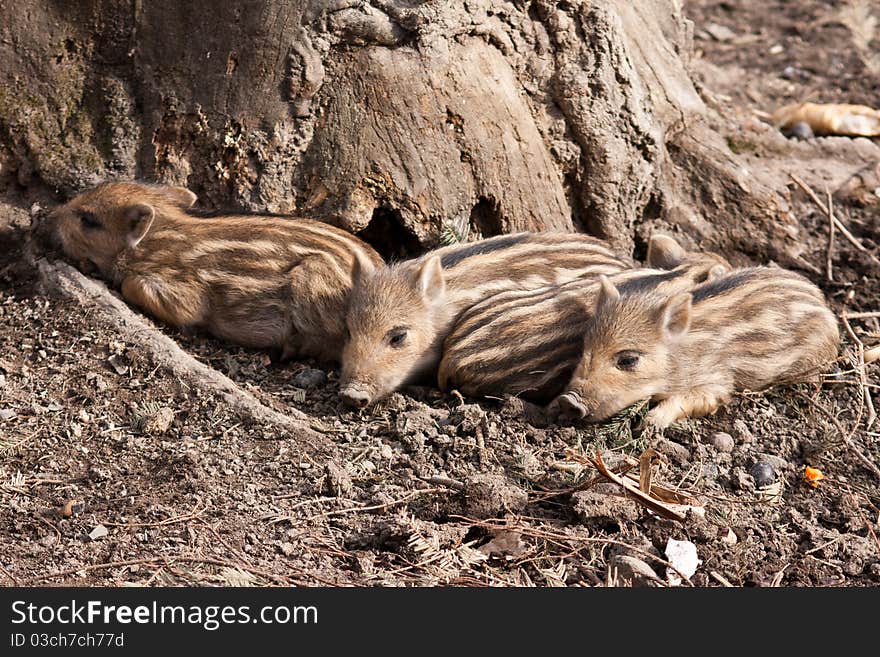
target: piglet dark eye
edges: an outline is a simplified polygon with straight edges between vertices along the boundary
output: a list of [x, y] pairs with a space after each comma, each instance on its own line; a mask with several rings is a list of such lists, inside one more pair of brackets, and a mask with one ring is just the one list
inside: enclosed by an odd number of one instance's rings
[[625, 371], [631, 371], [638, 365], [640, 358], [640, 354], [635, 351], [621, 351], [615, 357], [616, 361], [615, 364], [618, 369]]
[[408, 333], [407, 329], [401, 327], [397, 327], [388, 332], [388, 338], [389, 344], [393, 347], [397, 348], [401, 347], [404, 343]]
[[101, 223], [97, 219], [93, 213], [89, 212], [80, 212], [80, 220], [83, 227], [90, 230], [101, 228]]

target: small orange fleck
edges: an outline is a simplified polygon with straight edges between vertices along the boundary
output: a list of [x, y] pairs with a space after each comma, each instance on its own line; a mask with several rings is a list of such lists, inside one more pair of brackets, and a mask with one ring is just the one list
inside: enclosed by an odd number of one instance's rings
[[807, 483], [814, 488], [818, 487], [818, 482], [824, 478], [823, 473], [818, 469], [807, 466], [806, 465], [804, 473], [804, 478]]

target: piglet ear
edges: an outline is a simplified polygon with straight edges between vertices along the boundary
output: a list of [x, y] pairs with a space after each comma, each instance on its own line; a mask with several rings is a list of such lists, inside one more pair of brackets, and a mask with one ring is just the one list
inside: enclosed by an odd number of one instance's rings
[[436, 302], [443, 298], [445, 294], [445, 278], [441, 261], [439, 256], [434, 255], [425, 259], [416, 272], [415, 277], [416, 288], [423, 298], [429, 302]]
[[357, 286], [366, 277], [373, 273], [375, 266], [363, 253], [356, 249], [353, 253], [354, 257], [351, 274], [353, 286]]
[[161, 185], [157, 187], [159, 191], [172, 204], [183, 209], [191, 208], [197, 200], [197, 195], [185, 187], [166, 185]]
[[658, 234], [653, 234], [649, 240], [646, 263], [648, 267], [669, 270], [673, 269], [681, 265], [686, 256], [686, 252], [673, 238], [666, 235]]
[[610, 307], [619, 301], [620, 297], [620, 293], [611, 281], [604, 275], [599, 276], [599, 293], [597, 299], [596, 306], [597, 310], [604, 307]]
[[153, 207], [143, 204], [137, 204], [129, 208], [125, 214], [125, 231], [127, 244], [131, 248], [137, 246], [147, 234], [154, 220], [155, 213]]
[[664, 306], [660, 316], [661, 328], [668, 337], [675, 338], [681, 337], [689, 330], [692, 314], [692, 295], [689, 293], [684, 293], [673, 296], [669, 299]]

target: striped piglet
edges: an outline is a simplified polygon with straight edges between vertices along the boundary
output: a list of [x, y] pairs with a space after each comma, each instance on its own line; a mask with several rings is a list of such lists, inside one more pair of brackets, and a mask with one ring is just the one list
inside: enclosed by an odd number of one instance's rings
[[230, 215], [200, 217], [190, 209], [197, 197], [186, 188], [113, 181], [87, 191], [50, 213], [49, 225], [66, 256], [87, 273], [95, 271], [120, 290], [125, 300], [168, 324], [182, 328], [204, 328], [217, 337], [248, 347], [282, 349], [283, 357], [308, 356], [338, 362], [343, 345], [345, 309], [352, 284], [351, 273], [356, 257], [374, 267], [383, 264], [375, 250], [341, 229], [309, 219], [270, 215]]
[[[600, 288], [595, 278], [585, 278], [532, 290], [516, 290], [495, 295], [475, 305], [460, 316], [444, 342], [437, 378], [442, 390], [456, 389], [469, 396], [483, 397], [514, 395], [542, 405], [552, 401], [570, 380], [583, 352], [583, 335]], [[711, 278], [721, 276], [732, 269], [725, 259], [713, 253], [686, 252], [672, 237], [656, 234], [649, 241], [646, 268], [626, 269], [608, 278], [624, 288], [651, 290], [667, 293], [689, 290]]]
[[665, 427], [682, 418], [710, 414], [727, 402], [735, 391], [760, 390], [773, 385], [812, 379], [837, 357], [839, 334], [836, 319], [827, 306], [821, 290], [800, 275], [775, 267], [757, 267], [738, 270], [688, 292], [671, 294], [641, 289], [628, 290], [603, 278], [591, 321], [584, 335], [584, 354], [566, 390], [557, 401], [563, 412], [601, 422], [636, 401], [649, 398], [660, 403], [648, 412], [647, 421], [656, 427]]

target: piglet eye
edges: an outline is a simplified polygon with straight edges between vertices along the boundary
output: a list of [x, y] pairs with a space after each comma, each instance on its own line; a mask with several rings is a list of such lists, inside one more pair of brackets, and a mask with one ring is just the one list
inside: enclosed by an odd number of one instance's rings
[[81, 212], [80, 217], [81, 223], [85, 229], [96, 229], [102, 226], [93, 213], [89, 212]]
[[625, 371], [631, 371], [638, 365], [640, 358], [640, 354], [635, 351], [624, 351], [618, 353], [615, 358], [616, 362], [615, 364], [618, 369]]
[[396, 328], [388, 333], [388, 338], [389, 344], [393, 347], [398, 348], [402, 346], [407, 336], [407, 330], [404, 328]]

